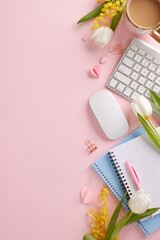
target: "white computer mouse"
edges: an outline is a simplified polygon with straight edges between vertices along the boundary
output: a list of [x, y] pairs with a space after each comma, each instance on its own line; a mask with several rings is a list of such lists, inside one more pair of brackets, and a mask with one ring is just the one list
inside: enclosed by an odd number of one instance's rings
[[112, 140], [120, 138], [128, 132], [129, 126], [127, 121], [119, 105], [114, 97], [110, 91], [106, 90], [101, 90], [92, 95], [89, 100], [89, 103], [93, 112], [97, 119], [106, 136]]

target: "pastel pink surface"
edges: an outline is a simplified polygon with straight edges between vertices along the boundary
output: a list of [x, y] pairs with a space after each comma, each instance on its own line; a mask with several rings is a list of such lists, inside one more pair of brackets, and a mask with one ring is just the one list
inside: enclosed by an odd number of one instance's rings
[[[87, 38], [86, 42], [82, 41], [83, 36], [89, 35], [92, 21], [79, 25], [75, 25], [79, 18], [96, 6], [96, 1], [79, 1], [27, 0], [21, 1], [1, 0], [0, 17], [0, 28], [1, 32], [0, 45], [0, 78], [1, 82], [0, 89], [0, 110], [1, 114], [0, 121], [0, 190], [1, 194], [0, 201], [0, 240], [37, 240], [66, 239], [70, 240], [81, 239], [85, 233], [89, 231], [87, 220], [85, 214], [93, 205], [82, 205], [79, 192], [82, 186], [87, 184], [93, 188], [100, 188], [103, 184], [90, 169], [90, 164], [103, 154], [118, 141], [111, 141], [105, 137], [89, 107], [88, 100], [93, 93], [104, 88], [106, 82], [122, 55], [107, 54], [107, 50], [98, 48]], [[122, 43], [124, 51], [134, 36], [121, 21], [112, 40], [112, 44]], [[134, 223], [120, 232], [119, 239], [128, 240], [147, 239]], [[114, 94], [122, 109], [130, 125], [130, 131], [139, 124], [132, 112], [128, 101]], [[101, 56], [107, 57], [107, 64], [101, 65], [101, 76], [98, 81], [91, 80], [88, 75], [88, 69], [97, 64]], [[89, 139], [97, 145], [98, 149], [89, 155], [84, 144], [85, 139]], [[118, 202], [111, 193], [109, 199], [109, 214], [111, 215]], [[139, 37], [160, 49], [160, 45], [147, 34]], [[150, 236], [147, 240], [156, 240], [160, 238], [160, 229]], [[160, 120], [154, 117], [154, 123], [158, 125]]]

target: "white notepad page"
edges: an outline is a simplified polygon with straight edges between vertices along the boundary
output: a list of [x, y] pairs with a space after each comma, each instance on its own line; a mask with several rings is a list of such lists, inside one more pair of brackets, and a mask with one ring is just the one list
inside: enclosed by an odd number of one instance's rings
[[[126, 181], [132, 194], [136, 191], [138, 191], [128, 171], [126, 164], [125, 165], [126, 160], [134, 167], [137, 173], [140, 180], [142, 189], [143, 189], [148, 192], [152, 196], [152, 200], [151, 207], [160, 207], [160, 149], [158, 149], [150, 139], [147, 134], [144, 134], [140, 136], [123, 144], [113, 148], [110, 151], [111, 155], [117, 160], [114, 160], [118, 162], [119, 168], [122, 173], [121, 175], [123, 183], [125, 184], [124, 179], [126, 179]], [[159, 134], [160, 132], [160, 127], [156, 129], [158, 130]], [[160, 213], [160, 211], [158, 211], [154, 214], [156, 214]]]

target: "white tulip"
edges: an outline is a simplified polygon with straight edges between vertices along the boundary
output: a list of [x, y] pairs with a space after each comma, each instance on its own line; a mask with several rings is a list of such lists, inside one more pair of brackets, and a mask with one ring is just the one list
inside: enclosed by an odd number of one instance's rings
[[150, 103], [147, 99], [147, 98], [141, 95], [139, 95], [131, 104], [132, 109], [136, 116], [137, 116], [137, 113], [141, 114], [145, 119], [148, 119], [152, 114], [152, 107]]
[[129, 204], [129, 207], [133, 213], [137, 214], [141, 214], [145, 212], [149, 207], [151, 202], [151, 197], [148, 193], [141, 189], [139, 190], [135, 193], [133, 195], [129, 201], [128, 206]]
[[91, 35], [91, 39], [93, 39], [96, 45], [97, 45], [102, 48], [104, 48], [110, 41], [112, 37], [113, 33], [112, 29], [108, 28], [110, 27], [105, 27], [103, 26], [98, 28], [97, 28], [93, 34]]

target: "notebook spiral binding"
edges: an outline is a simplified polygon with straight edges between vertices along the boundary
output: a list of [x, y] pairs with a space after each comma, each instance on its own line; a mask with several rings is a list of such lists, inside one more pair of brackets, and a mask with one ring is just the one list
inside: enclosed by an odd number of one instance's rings
[[125, 192], [126, 190], [130, 199], [132, 195], [132, 194], [127, 182], [126, 181], [125, 177], [124, 176], [122, 171], [121, 170], [120, 166], [119, 166], [116, 158], [113, 152], [109, 152], [110, 156], [109, 158], [110, 158], [112, 162], [113, 160], [113, 164], [114, 164], [117, 171], [119, 175], [119, 177], [122, 182], [123, 187], [125, 190]]

